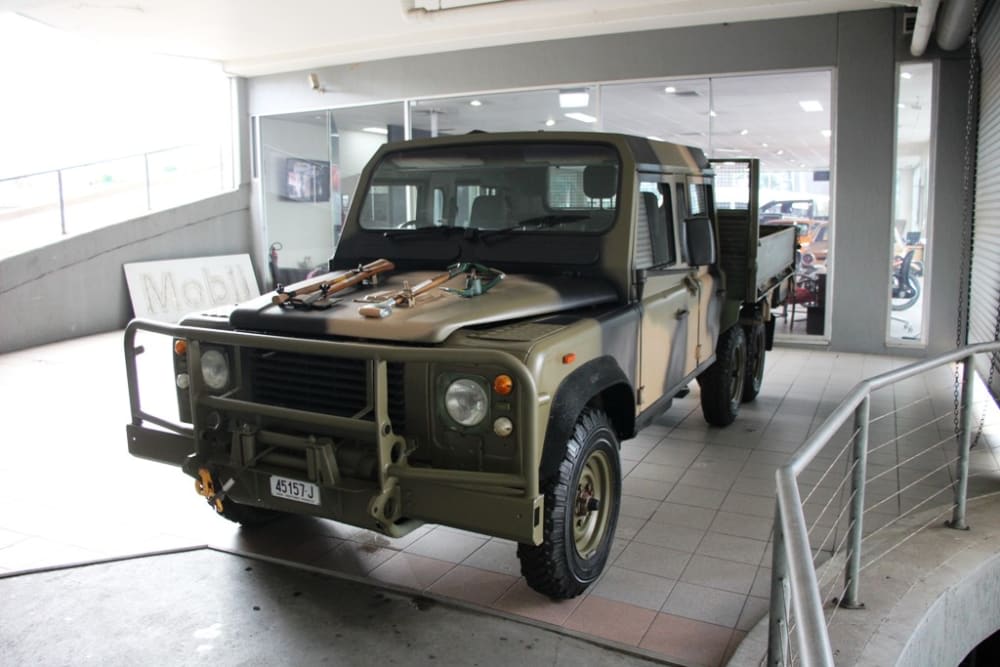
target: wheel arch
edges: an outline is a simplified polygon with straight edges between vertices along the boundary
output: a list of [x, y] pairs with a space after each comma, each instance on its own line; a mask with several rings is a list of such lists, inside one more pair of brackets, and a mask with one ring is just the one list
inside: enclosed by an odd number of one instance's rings
[[556, 470], [564, 457], [567, 443], [572, 434], [578, 417], [588, 405], [602, 409], [612, 422], [619, 439], [633, 437], [635, 429], [635, 404], [633, 387], [616, 360], [610, 356], [603, 356], [591, 360], [576, 369], [563, 379], [557, 388], [547, 423], [540, 464], [540, 479], [544, 480]]

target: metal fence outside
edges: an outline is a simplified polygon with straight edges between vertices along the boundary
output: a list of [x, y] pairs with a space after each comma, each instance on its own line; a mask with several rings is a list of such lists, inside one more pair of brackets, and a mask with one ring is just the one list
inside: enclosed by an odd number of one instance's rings
[[0, 180], [0, 257], [6, 257], [54, 242], [65, 237], [82, 233], [149, 213], [198, 200], [232, 189], [232, 169], [223, 144], [196, 144], [180, 146], [109, 160], [19, 176]]

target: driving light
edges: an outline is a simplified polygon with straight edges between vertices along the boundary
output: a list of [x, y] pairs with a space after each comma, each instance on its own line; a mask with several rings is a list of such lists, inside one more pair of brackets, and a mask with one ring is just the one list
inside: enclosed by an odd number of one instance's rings
[[470, 379], [459, 379], [452, 382], [446, 390], [444, 400], [446, 409], [450, 417], [459, 424], [466, 426], [474, 426], [482, 422], [486, 416], [488, 408], [488, 398], [482, 386]]
[[509, 437], [513, 431], [513, 425], [511, 420], [506, 417], [500, 417], [493, 424], [494, 433], [500, 437]]
[[221, 390], [229, 383], [229, 369], [228, 362], [225, 355], [220, 350], [206, 350], [201, 358], [201, 363], [202, 377], [206, 385], [213, 390]]

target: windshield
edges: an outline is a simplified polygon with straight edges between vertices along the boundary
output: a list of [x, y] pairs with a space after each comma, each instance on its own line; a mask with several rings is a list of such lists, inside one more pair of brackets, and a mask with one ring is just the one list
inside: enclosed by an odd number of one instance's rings
[[620, 159], [613, 148], [600, 144], [504, 143], [437, 147], [394, 152], [386, 155], [377, 166], [365, 193], [360, 219], [361, 228], [372, 230], [418, 230], [432, 228], [455, 228], [488, 231], [588, 234], [603, 232], [611, 226], [616, 214]]

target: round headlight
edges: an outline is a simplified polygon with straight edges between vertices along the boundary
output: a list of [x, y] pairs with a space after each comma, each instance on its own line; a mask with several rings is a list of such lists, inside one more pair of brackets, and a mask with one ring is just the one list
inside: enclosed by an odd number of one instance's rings
[[445, 394], [445, 407], [450, 417], [463, 426], [474, 426], [483, 421], [488, 411], [488, 397], [482, 386], [470, 379], [460, 379], [452, 382], [448, 387]]
[[218, 350], [207, 350], [202, 354], [201, 359], [202, 378], [207, 386], [214, 390], [221, 390], [229, 383], [229, 367], [225, 354]]

